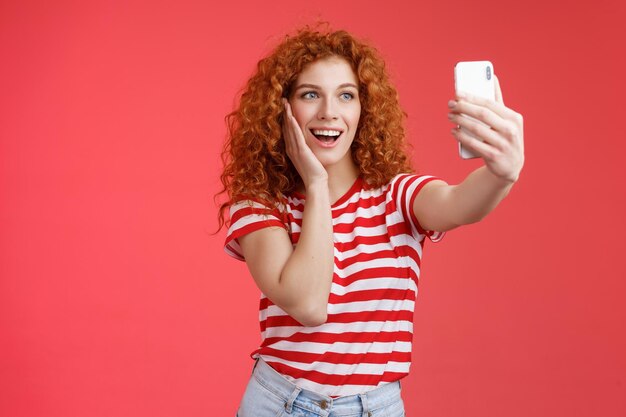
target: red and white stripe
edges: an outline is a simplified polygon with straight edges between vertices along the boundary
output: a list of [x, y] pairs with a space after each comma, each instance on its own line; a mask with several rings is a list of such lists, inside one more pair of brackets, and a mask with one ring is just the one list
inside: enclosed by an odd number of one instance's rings
[[[443, 233], [423, 231], [412, 211], [413, 202], [421, 187], [436, 177], [400, 174], [384, 187], [371, 189], [359, 177], [349, 191], [332, 206], [334, 241], [334, 273], [328, 305], [328, 321], [317, 327], [304, 327], [261, 293], [259, 316], [262, 339], [261, 346], [251, 353], [252, 359], [260, 356], [286, 378], [300, 386], [334, 398], [366, 392], [383, 384], [398, 380], [407, 375], [410, 367], [413, 329], [413, 315], [425, 236], [435, 242], [443, 238]], [[225, 243], [225, 252], [240, 260], [244, 260], [237, 238], [253, 231], [272, 226], [285, 227], [295, 246], [300, 236], [305, 197], [296, 193], [286, 197], [287, 204], [267, 212], [262, 204], [252, 201], [243, 201], [231, 206], [231, 223]]]

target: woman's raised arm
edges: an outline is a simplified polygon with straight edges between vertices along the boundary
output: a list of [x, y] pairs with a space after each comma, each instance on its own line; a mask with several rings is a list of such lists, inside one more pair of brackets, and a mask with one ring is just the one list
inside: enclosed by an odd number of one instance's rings
[[[425, 185], [414, 201], [413, 211], [424, 229], [438, 231], [445, 231], [461, 225], [479, 221], [495, 208], [508, 193], [518, 178], [524, 163], [523, 117], [504, 105], [498, 80], [496, 76], [496, 101], [489, 100], [468, 95], [457, 95], [456, 100], [451, 100], [448, 105], [450, 109], [449, 117], [450, 121], [465, 128], [479, 140], [473, 138], [457, 128], [452, 129], [452, 133], [463, 146], [481, 157], [486, 165], [475, 170], [460, 184], [451, 186], [442, 181], [434, 181]], [[483, 122], [486, 126], [463, 116], [463, 113]]]

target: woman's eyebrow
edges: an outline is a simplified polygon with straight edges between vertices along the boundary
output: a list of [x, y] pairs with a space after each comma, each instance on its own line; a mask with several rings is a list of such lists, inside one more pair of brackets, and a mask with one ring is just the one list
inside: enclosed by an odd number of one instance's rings
[[[321, 87], [313, 84], [308, 84], [304, 83], [306, 84], [301, 84], [294, 89], [294, 91], [304, 88], [309, 88], [321, 90]], [[355, 84], [349, 83], [345, 83], [338, 86], [337, 89], [340, 89], [348, 87], [352, 87], [356, 89], [358, 89], [358, 88]]]

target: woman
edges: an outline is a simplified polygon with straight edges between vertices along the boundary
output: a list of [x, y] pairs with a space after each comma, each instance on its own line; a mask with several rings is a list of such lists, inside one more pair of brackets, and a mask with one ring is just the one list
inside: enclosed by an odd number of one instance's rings
[[[404, 416], [399, 380], [409, 373], [413, 314], [424, 239], [438, 241], [447, 230], [481, 220], [505, 197], [517, 179], [524, 163], [522, 116], [504, 106], [498, 83], [496, 102], [465, 96], [449, 101], [449, 118], [456, 126], [451, 133], [467, 149], [480, 156], [485, 162], [461, 183], [453, 186], [435, 177], [413, 174], [404, 147], [403, 112], [377, 51], [343, 31], [322, 32], [306, 28], [287, 38], [267, 57], [259, 62], [256, 74], [248, 81], [238, 108], [228, 116], [229, 133], [223, 156], [226, 165], [221, 179], [230, 199], [220, 209], [220, 225], [224, 224], [223, 211], [230, 207], [229, 229], [225, 247], [227, 253], [245, 262], [262, 294], [260, 304], [261, 346], [250, 355], [257, 360], [237, 414], [241, 416], [312, 415]], [[486, 127], [461, 115], [471, 116], [486, 123]], [[479, 140], [466, 135], [460, 126], [473, 133]]]

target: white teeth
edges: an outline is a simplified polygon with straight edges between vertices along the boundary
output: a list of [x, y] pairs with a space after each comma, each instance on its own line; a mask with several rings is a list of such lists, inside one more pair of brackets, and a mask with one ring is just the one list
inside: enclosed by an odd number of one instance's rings
[[341, 133], [340, 131], [330, 130], [320, 130], [314, 129], [316, 130], [312, 130], [313, 134], [318, 135], [331, 136], [335, 137], [340, 135]]

